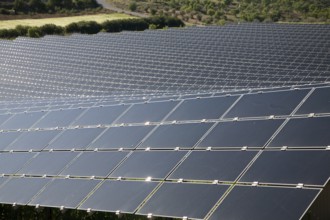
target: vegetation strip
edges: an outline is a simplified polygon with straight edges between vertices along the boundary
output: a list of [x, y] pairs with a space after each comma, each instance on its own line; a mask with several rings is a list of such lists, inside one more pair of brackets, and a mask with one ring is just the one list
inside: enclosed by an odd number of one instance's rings
[[47, 24], [39, 27], [35, 26], [32, 27], [28, 26], [19, 25], [12, 29], [4, 29], [0, 30], [0, 38], [7, 39], [13, 39], [20, 36], [26, 36], [36, 38], [41, 37], [47, 35], [65, 35], [74, 33], [91, 34], [95, 34], [101, 31], [110, 32], [133, 31], [140, 31], [145, 30], [149, 28], [153, 29], [157, 29], [167, 27], [183, 27], [184, 23], [178, 18], [171, 17], [157, 16], [159, 17], [141, 18], [128, 19], [112, 20], [108, 20], [102, 23], [98, 23], [95, 21], [85, 21], [75, 22], [68, 25], [64, 27], [53, 24]]

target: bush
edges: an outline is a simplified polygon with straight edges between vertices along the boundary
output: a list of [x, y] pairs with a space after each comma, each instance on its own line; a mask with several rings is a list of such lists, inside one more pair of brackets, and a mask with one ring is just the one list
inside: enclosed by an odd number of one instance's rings
[[157, 26], [157, 28], [172, 27], [181, 27], [185, 26], [185, 25], [182, 20], [179, 19], [179, 18], [164, 16], [155, 16], [153, 17], [145, 18], [145, 21], [150, 25], [152, 24]]
[[30, 28], [29, 26], [17, 25], [15, 28], [19, 35], [20, 36], [27, 36], [28, 32], [29, 27]]
[[0, 38], [11, 39], [15, 38], [19, 36], [19, 33], [14, 29], [4, 29], [0, 30]]
[[34, 38], [44, 37], [43, 36], [43, 35], [40, 28], [38, 27], [30, 27], [28, 30], [27, 36]]
[[70, 24], [65, 27], [65, 32], [68, 33], [74, 33], [91, 34], [95, 34], [101, 31], [102, 30], [102, 26], [96, 22], [94, 21], [80, 21], [82, 22], [72, 23]]
[[43, 35], [55, 35], [53, 34], [59, 35], [63, 35], [64, 33], [64, 28], [59, 26], [57, 26], [53, 24], [47, 24], [45, 25], [44, 25], [40, 27], [40, 31], [41, 31]]
[[129, 5], [129, 9], [132, 11], [136, 11], [137, 7], [137, 3], [135, 2], [131, 2]]

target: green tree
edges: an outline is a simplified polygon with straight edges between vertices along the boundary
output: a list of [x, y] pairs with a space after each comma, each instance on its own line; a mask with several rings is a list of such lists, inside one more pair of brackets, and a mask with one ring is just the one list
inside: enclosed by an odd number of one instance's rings
[[129, 4], [129, 9], [132, 11], [136, 11], [137, 9], [137, 3], [134, 1]]

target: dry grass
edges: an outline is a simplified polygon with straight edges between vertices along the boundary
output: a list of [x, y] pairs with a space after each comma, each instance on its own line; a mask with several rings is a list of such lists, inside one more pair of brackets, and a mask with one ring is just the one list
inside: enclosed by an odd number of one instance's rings
[[35, 26], [41, 26], [45, 24], [54, 24], [60, 26], [65, 26], [69, 24], [74, 22], [85, 21], [95, 21], [99, 23], [103, 22], [107, 20], [115, 20], [120, 19], [135, 18], [129, 15], [117, 13], [112, 13], [114, 14], [107, 14], [85, 15], [81, 16], [63, 17], [52, 18], [34, 19], [26, 19], [12, 20], [0, 21], [0, 29], [7, 29], [14, 28], [18, 25]]

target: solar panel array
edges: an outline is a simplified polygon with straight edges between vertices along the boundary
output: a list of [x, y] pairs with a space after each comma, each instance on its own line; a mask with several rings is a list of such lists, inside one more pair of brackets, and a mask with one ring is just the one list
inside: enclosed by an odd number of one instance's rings
[[329, 50], [330, 44], [329, 35], [330, 29], [329, 25], [305, 25], [265, 24], [248, 24], [244, 25], [230, 25], [222, 27], [215, 26], [199, 28], [194, 27], [181, 29], [172, 29], [165, 31], [125, 32], [111, 35], [104, 33], [91, 36], [85, 35], [74, 35], [69, 37], [47, 36], [41, 39], [19, 38], [11, 42], [5, 41], [0, 41], [1, 56], [0, 54], [1, 97], [6, 99], [17, 98], [45, 98], [99, 96], [122, 94], [130, 95], [135, 94], [145, 95], [171, 93], [180, 93], [222, 90], [230, 91], [251, 88], [266, 88], [329, 82], [330, 63]]
[[0, 104], [0, 203], [9, 204], [84, 210], [191, 219], [300, 219], [327, 185], [330, 175], [330, 102], [329, 69], [330, 25], [311, 25], [247, 24], [234, 26], [175, 29], [163, 31], [128, 32], [118, 34], [78, 35], [67, 37], [48, 36], [41, 39], [19, 38], [13, 42], [1, 41], [0, 72], [2, 76], [0, 92], [4, 100]]
[[[247, 215], [254, 219], [299, 219], [327, 183], [330, 171], [329, 131], [330, 127], [330, 108], [329, 101], [330, 87], [318, 87], [262, 92], [253, 92], [240, 94], [139, 103], [68, 109], [7, 114], [2, 115], [0, 142], [0, 170], [1, 176], [0, 203], [126, 213], [134, 213], [145, 215], [200, 219], [246, 219]], [[232, 211], [240, 206], [240, 210]], [[272, 202], [267, 202], [270, 197]]]

